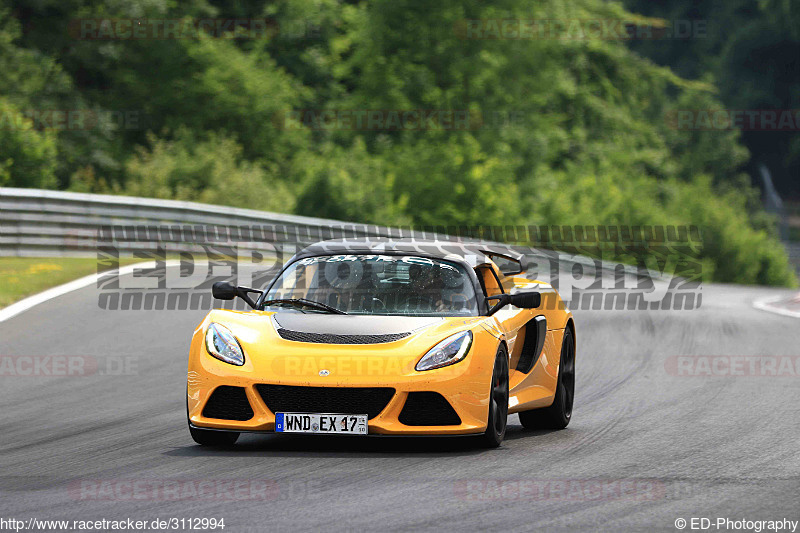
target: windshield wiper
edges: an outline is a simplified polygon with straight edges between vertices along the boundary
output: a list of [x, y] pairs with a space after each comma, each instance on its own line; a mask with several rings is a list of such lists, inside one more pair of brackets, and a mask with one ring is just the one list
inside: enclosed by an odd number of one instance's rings
[[323, 303], [303, 298], [293, 298], [289, 299], [276, 299], [264, 301], [262, 305], [267, 306], [277, 304], [282, 304], [297, 305], [314, 308], [336, 314], [346, 315], [346, 312]]

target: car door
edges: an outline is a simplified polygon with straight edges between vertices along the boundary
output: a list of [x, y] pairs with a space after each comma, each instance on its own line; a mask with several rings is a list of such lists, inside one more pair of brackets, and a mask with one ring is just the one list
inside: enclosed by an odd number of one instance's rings
[[[530, 313], [507, 304], [493, 315], [496, 325], [505, 336], [512, 364], [518, 358], [522, 347], [523, 337], [518, 334], [530, 318]], [[491, 262], [486, 262], [475, 268], [484, 293], [487, 297], [499, 295], [505, 292], [500, 279], [501, 274], [496, 265]]]

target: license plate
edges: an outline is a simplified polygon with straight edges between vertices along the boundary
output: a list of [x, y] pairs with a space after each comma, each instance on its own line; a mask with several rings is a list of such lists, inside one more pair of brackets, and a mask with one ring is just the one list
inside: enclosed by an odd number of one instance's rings
[[276, 413], [275, 431], [289, 433], [347, 434], [366, 435], [368, 431], [368, 415], [364, 414], [354, 415], [332, 414], [284, 413]]

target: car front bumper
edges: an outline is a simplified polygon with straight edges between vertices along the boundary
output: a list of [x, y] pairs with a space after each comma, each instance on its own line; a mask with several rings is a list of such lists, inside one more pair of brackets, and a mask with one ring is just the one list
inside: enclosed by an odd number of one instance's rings
[[[395, 392], [377, 415], [368, 420], [369, 434], [398, 435], [462, 435], [482, 433], [485, 429], [488, 414], [491, 374], [497, 347], [488, 336], [478, 336], [468, 356], [463, 361], [443, 368], [421, 372], [413, 369], [414, 359], [373, 354], [355, 357], [347, 355], [346, 348], [328, 349], [316, 355], [304, 354], [298, 362], [296, 356], [278, 357], [246, 357], [245, 365], [240, 367], [219, 361], [206, 353], [201, 335], [195, 335], [192, 342], [188, 368], [187, 401], [189, 423], [198, 428], [215, 429], [246, 432], [269, 432], [275, 430], [275, 414], [259, 390], [259, 385], [276, 385], [295, 388], [319, 387], [324, 389], [391, 388]], [[412, 393], [438, 393], [455, 412], [460, 423], [454, 424], [408, 425], [409, 416], [401, 416]], [[209, 417], [206, 407], [218, 387], [236, 387], [242, 389], [253, 414], [248, 420], [233, 420]], [[335, 410], [315, 411], [290, 408], [279, 409], [286, 412], [325, 412], [333, 414]], [[366, 405], [363, 411], [356, 413], [357, 407], [342, 414], [367, 414]], [[320, 375], [320, 369], [330, 369], [330, 375]]]

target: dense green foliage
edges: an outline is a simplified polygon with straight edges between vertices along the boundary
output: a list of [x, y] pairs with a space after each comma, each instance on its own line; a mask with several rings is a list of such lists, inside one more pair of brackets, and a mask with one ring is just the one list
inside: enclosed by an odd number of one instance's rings
[[[682, 78], [644, 58], [619, 41], [586, 39], [466, 39], [465, 21], [502, 19], [631, 19], [619, 3], [600, 0], [522, 2], [517, 0], [445, 2], [410, 0], [346, 3], [330, 0], [146, 2], [68, 0], [20, 1], [5, 8], [0, 27], [1, 67], [13, 77], [0, 83], [0, 107], [6, 116], [27, 109], [90, 109], [99, 117], [94, 127], [81, 129], [0, 128], [0, 181], [6, 184], [177, 198], [381, 224], [696, 224], [706, 228], [704, 260], [710, 278], [722, 281], [784, 285], [795, 283], [785, 257], [742, 169], [749, 157], [736, 132], [678, 131], [666, 119], [676, 108], [718, 106], [715, 85]], [[278, 23], [259, 38], [81, 39], [69, 30], [71, 21], [104, 18], [174, 19], [268, 17]], [[317, 127], [288, 119], [299, 110], [452, 110], [469, 112], [469, 127], [389, 128]]]
[[[638, 40], [631, 43], [632, 48], [659, 63], [671, 67], [678, 74], [687, 78], [716, 80], [722, 107], [746, 110], [800, 110], [800, 4], [794, 0], [701, 0], [689, 2], [682, 0], [625, 0], [625, 4], [632, 10], [667, 20], [674, 24], [689, 20], [703, 21], [705, 31], [690, 39]], [[796, 127], [786, 131], [744, 131], [741, 139], [753, 155], [748, 170], [755, 173], [759, 164], [766, 164], [770, 169], [778, 191], [786, 198], [800, 199], [800, 134]]]

